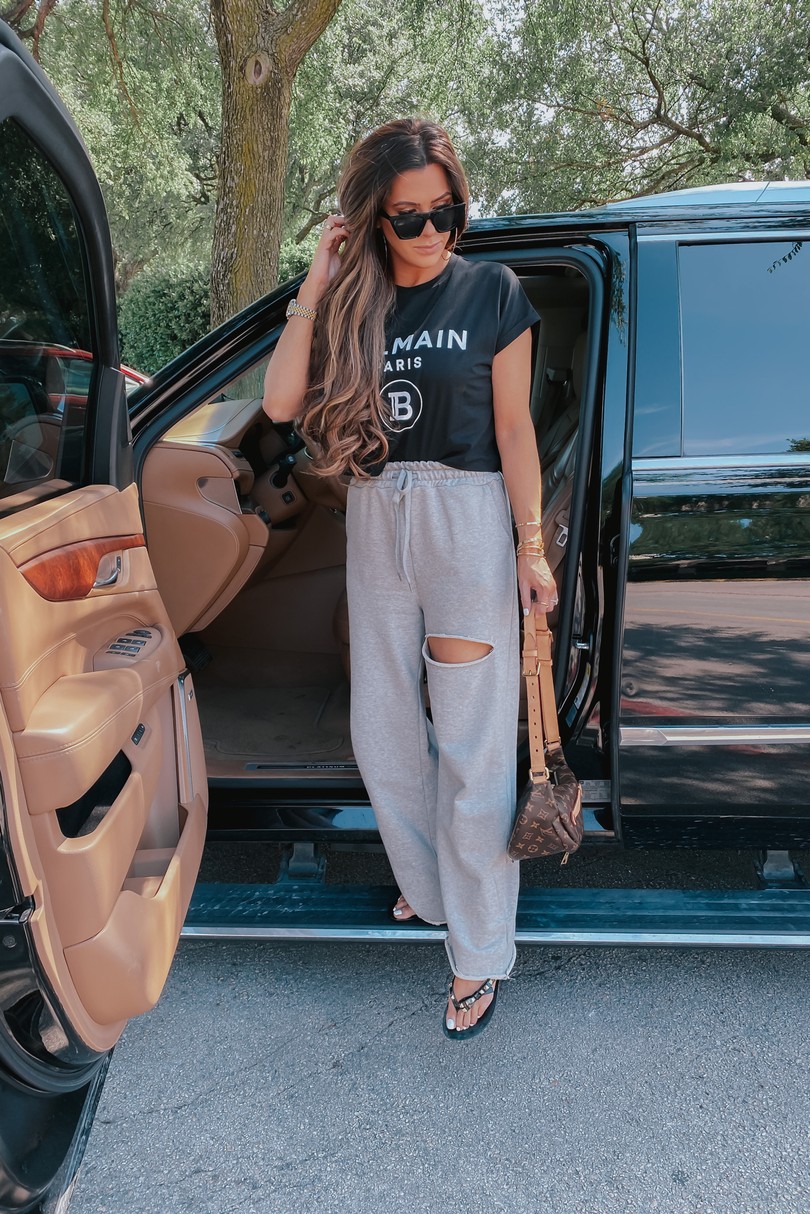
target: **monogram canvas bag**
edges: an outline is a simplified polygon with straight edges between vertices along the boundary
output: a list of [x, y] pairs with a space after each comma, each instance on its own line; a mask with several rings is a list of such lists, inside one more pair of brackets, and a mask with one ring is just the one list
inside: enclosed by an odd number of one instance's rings
[[567, 863], [569, 854], [578, 848], [583, 838], [582, 788], [565, 760], [560, 741], [553, 682], [551, 654], [551, 636], [544, 615], [532, 611], [524, 619], [523, 674], [527, 682], [530, 755], [530, 779], [518, 801], [516, 819], [507, 850], [513, 860], [533, 858], [564, 852], [562, 863]]

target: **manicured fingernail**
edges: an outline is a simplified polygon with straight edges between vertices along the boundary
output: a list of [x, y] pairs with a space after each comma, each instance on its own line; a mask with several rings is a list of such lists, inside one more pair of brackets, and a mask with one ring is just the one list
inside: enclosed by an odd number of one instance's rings
[[529, 613], [529, 608], [525, 607], [524, 606], [523, 611], [524, 616], [527, 616]]

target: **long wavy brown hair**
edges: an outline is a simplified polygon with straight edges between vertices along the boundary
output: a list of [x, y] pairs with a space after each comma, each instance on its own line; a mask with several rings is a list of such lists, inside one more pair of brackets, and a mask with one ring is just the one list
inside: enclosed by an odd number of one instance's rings
[[[433, 121], [416, 117], [387, 122], [356, 143], [348, 153], [337, 188], [338, 206], [352, 235], [345, 245], [339, 269], [319, 302], [310, 362], [309, 387], [303, 399], [298, 427], [312, 457], [312, 471], [325, 476], [352, 474], [362, 479], [368, 475], [362, 465], [387, 459], [389, 447], [385, 424], [387, 410], [380, 391], [385, 349], [385, 324], [397, 298], [382, 233], [376, 224], [392, 181], [401, 173], [436, 163], [446, 170], [454, 202], [470, 202], [466, 176], [446, 131]], [[452, 252], [464, 228], [454, 229], [446, 248]]]

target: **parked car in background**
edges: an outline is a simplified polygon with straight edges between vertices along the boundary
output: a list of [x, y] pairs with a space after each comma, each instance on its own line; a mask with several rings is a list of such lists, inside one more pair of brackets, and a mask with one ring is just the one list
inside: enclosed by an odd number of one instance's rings
[[[441, 928], [392, 923], [385, 912], [393, 890], [323, 883], [323, 844], [380, 845], [374, 817], [351, 749], [351, 666], [345, 592], [345, 480], [316, 478], [295, 427], [271, 422], [261, 408], [262, 377], [298, 282], [286, 283], [219, 327], [132, 391], [119, 357], [110, 238], [101, 194], [79, 134], [44, 72], [0, 21], [0, 318], [25, 318], [0, 341], [0, 1213], [37, 1209], [66, 1189], [75, 1173], [111, 1052], [127, 1021], [157, 1002], [180, 935], [392, 939], [439, 939]], [[758, 182], [689, 190], [573, 213], [478, 220], [463, 238], [462, 255], [509, 264], [537, 309], [531, 406], [543, 473], [545, 537], [561, 591], [554, 627], [556, 688], [567, 758], [584, 785], [585, 846], [758, 849], [757, 890], [527, 890], [519, 909], [518, 942], [810, 945], [810, 898], [795, 853], [810, 846], [810, 345], [810, 182]], [[286, 849], [278, 880], [231, 886], [194, 885], [206, 837], [276, 839]], [[521, 773], [528, 767], [525, 701], [517, 740]]]

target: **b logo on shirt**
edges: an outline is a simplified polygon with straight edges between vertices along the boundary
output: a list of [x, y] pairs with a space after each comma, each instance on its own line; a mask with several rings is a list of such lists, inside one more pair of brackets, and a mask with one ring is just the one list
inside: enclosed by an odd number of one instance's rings
[[421, 393], [416, 385], [410, 381], [399, 379], [384, 385], [382, 389], [382, 395], [388, 402], [391, 413], [393, 428], [400, 431], [412, 428], [418, 420], [422, 412], [423, 402]]

